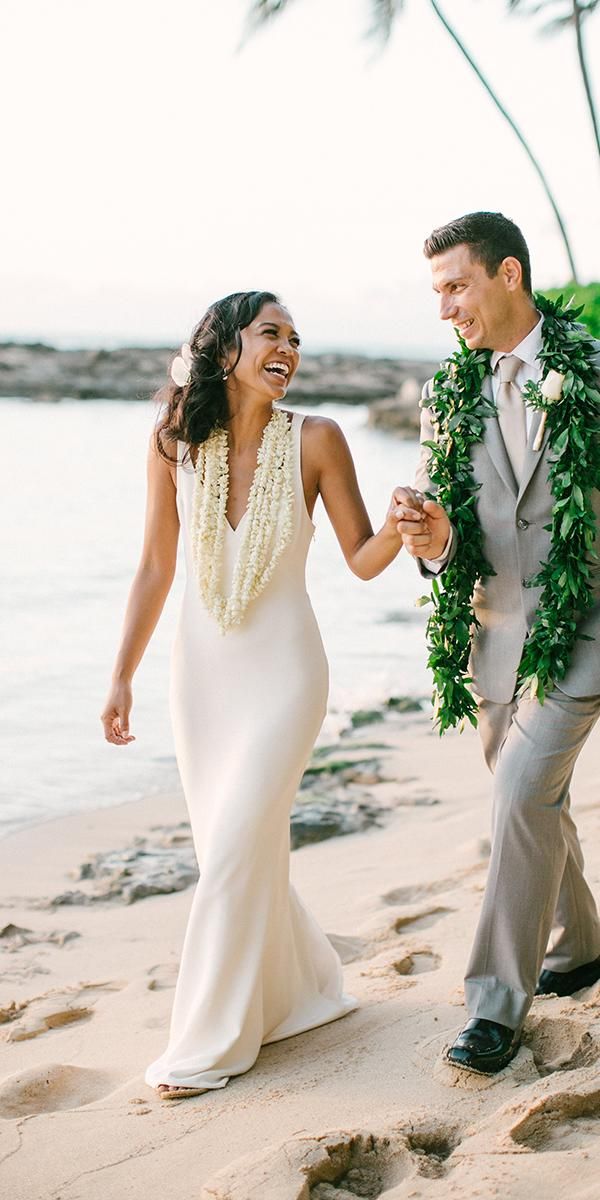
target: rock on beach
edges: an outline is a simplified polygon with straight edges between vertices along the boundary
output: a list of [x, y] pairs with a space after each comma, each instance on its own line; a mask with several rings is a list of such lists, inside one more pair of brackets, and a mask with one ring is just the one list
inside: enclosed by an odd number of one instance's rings
[[[124, 347], [113, 349], [61, 349], [42, 343], [0, 342], [0, 396], [54, 402], [64, 399], [107, 399], [147, 401], [167, 380], [169, 365], [176, 351], [165, 347]], [[422, 385], [436, 368], [436, 364], [419, 361], [348, 354], [327, 353], [314, 355], [305, 355], [289, 392], [289, 400], [302, 406], [329, 402], [352, 404], [384, 404], [382, 410], [375, 409], [373, 423], [385, 428], [404, 428], [407, 418], [406, 430], [418, 430], [418, 399]], [[395, 427], [390, 414], [396, 408], [403, 414], [401, 423]]]

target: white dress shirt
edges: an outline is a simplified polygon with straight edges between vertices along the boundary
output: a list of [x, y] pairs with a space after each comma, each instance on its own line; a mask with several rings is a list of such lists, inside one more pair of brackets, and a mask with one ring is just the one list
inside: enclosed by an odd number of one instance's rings
[[[538, 360], [542, 345], [542, 336], [543, 316], [540, 315], [538, 322], [530, 332], [508, 355], [504, 352], [493, 351], [490, 359], [492, 396], [495, 404], [500, 382], [500, 375], [496, 368], [501, 358], [513, 355], [523, 360], [523, 364], [517, 372], [514, 381], [515, 385], [521, 390], [529, 380], [539, 382], [543, 370]], [[453, 537], [452, 531], [443, 552], [436, 560], [421, 559], [427, 569], [438, 575], [445, 565], [452, 547]], [[534, 411], [525, 404], [526, 433], [529, 438]]]

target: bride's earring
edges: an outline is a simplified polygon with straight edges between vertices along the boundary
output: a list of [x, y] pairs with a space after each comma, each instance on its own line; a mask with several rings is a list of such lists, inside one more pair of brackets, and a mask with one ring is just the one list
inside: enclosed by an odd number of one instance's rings
[[224, 367], [222, 375], [222, 379], [224, 382], [228, 380], [229, 374], [228, 370]]

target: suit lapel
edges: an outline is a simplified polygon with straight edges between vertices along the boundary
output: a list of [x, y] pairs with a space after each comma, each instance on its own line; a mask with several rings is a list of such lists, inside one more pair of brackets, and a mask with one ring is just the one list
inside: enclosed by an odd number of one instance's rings
[[538, 431], [542, 416], [541, 412], [537, 411], [534, 414], [528, 439], [522, 475], [518, 492], [519, 499], [521, 498], [530, 483], [535, 472], [544, 454], [544, 451], [548, 441], [549, 433], [548, 427], [546, 427], [539, 451], [533, 450], [533, 446]]

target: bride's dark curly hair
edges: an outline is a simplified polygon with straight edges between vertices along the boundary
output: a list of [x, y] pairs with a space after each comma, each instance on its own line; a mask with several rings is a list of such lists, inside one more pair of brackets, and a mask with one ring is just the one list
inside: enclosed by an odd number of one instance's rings
[[178, 461], [168, 451], [178, 440], [195, 447], [205, 441], [213, 431], [224, 427], [228, 419], [227, 395], [223, 371], [228, 355], [235, 349], [236, 358], [228, 373], [235, 368], [242, 352], [241, 330], [251, 324], [266, 303], [281, 303], [275, 293], [263, 291], [250, 291], [230, 294], [210, 306], [192, 333], [190, 344], [193, 358], [190, 383], [180, 388], [170, 377], [167, 384], [156, 393], [155, 400], [160, 406], [156, 430], [156, 445], [161, 456], [171, 462]]

